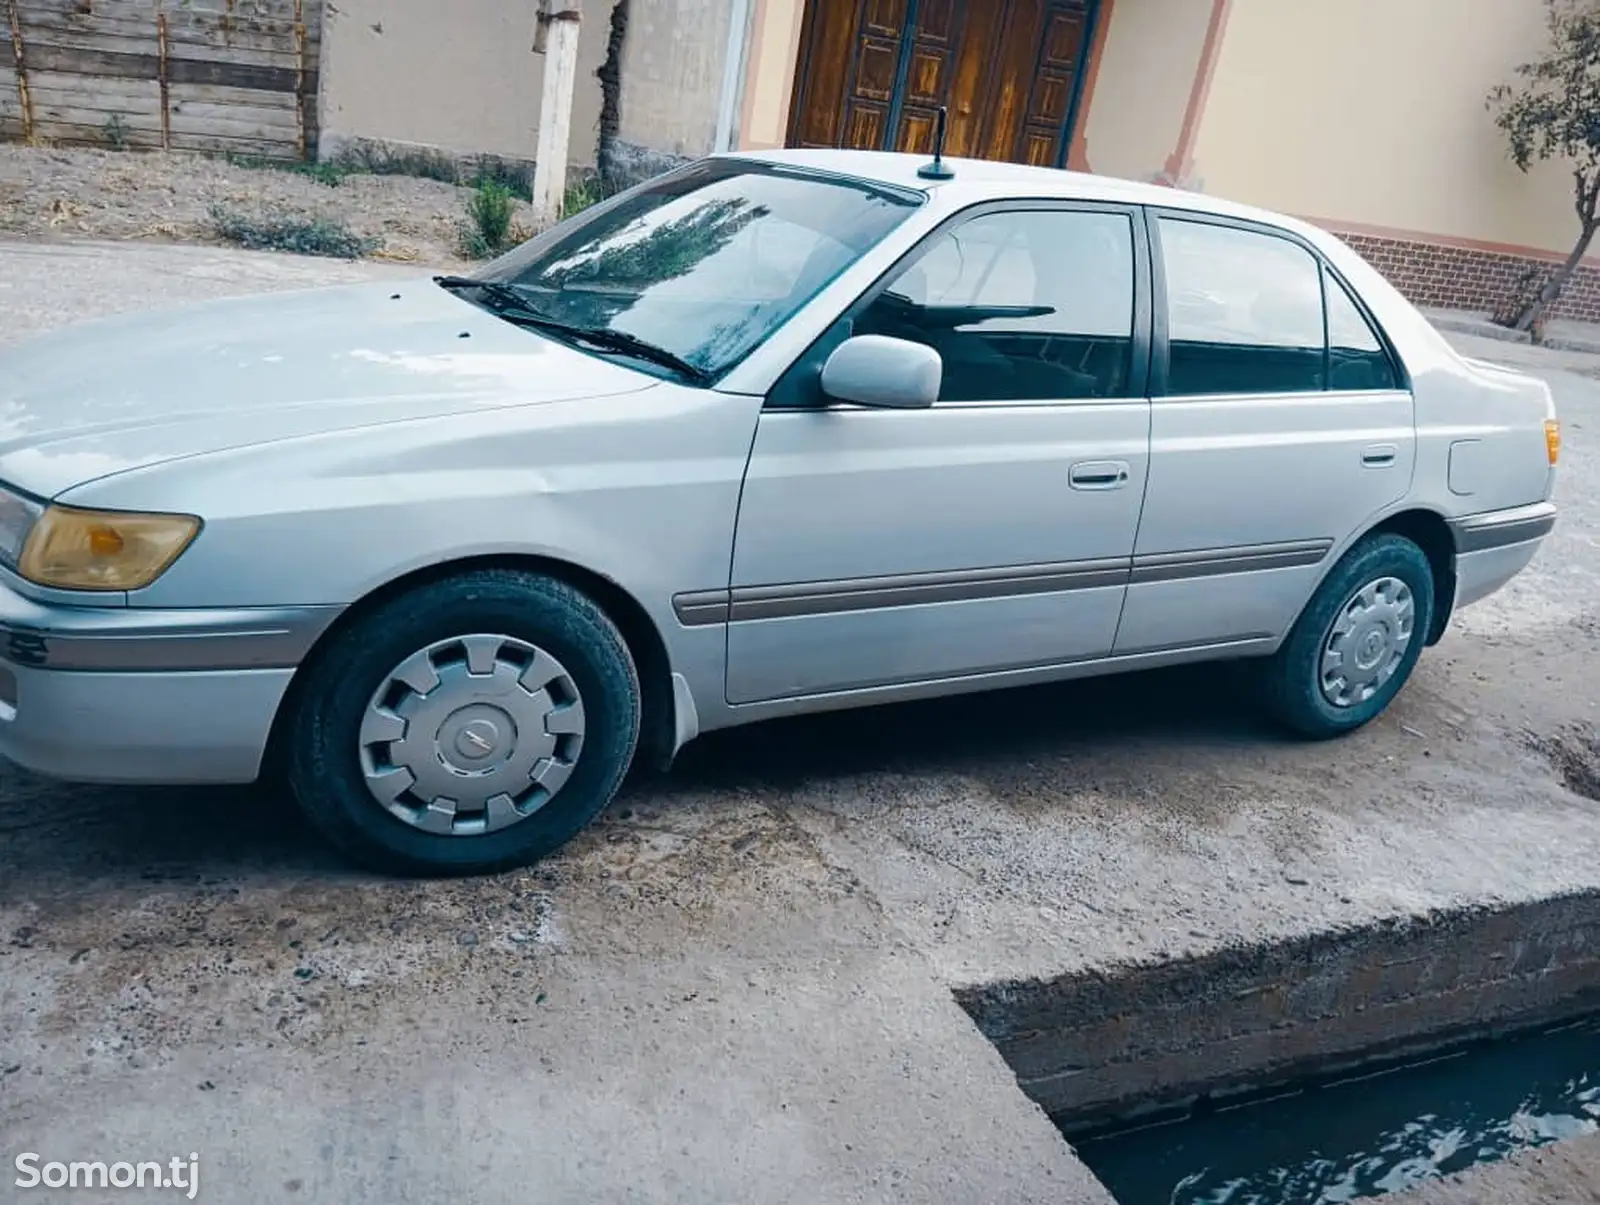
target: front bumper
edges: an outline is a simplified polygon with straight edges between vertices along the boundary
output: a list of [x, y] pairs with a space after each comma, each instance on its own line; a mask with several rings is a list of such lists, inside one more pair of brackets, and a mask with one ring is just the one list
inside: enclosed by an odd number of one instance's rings
[[168, 784], [249, 782], [257, 777], [273, 722], [296, 667], [340, 610], [334, 607], [191, 610], [61, 606], [35, 602], [0, 584], [0, 754], [37, 773], [82, 782]]

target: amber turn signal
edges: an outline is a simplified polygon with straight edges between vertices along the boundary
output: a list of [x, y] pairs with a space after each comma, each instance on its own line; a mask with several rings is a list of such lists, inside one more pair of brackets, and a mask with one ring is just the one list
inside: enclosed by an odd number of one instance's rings
[[1544, 424], [1545, 438], [1549, 464], [1553, 466], [1558, 463], [1561, 447], [1561, 428], [1559, 419], [1547, 419]]
[[152, 583], [188, 546], [200, 529], [200, 521], [194, 516], [83, 510], [60, 506], [48, 507], [33, 527], [25, 543], [18, 567], [20, 574], [38, 584], [57, 588], [89, 590], [134, 590]]

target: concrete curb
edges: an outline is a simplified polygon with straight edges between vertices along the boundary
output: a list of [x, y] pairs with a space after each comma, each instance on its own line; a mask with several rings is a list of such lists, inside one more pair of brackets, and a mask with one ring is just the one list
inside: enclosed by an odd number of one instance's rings
[[1581, 337], [1557, 335], [1548, 335], [1539, 346], [1554, 350], [1567, 351], [1589, 354], [1600, 354], [1600, 337]]
[[[1486, 314], [1433, 310], [1423, 310], [1424, 314], [1438, 330], [1525, 345], [1534, 345], [1530, 335], [1526, 332], [1515, 331], [1496, 324]], [[1556, 330], [1547, 330], [1546, 336], [1537, 346], [1547, 349], [1600, 355], [1600, 328], [1596, 328], [1592, 334], [1582, 328], [1581, 324], [1558, 324]], [[1578, 330], [1561, 329], [1565, 326], [1579, 326]]]
[[1524, 344], [1532, 344], [1531, 336], [1526, 332], [1515, 331], [1494, 323], [1485, 315], [1450, 311], [1424, 310], [1424, 314], [1435, 327], [1442, 331], [1466, 334], [1500, 341]]

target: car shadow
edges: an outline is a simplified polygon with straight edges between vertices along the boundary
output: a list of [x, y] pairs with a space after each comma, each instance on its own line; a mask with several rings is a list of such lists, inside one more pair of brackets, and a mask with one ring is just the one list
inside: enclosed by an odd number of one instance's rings
[[[668, 777], [635, 778], [624, 795], [647, 791], [656, 803], [670, 807], [676, 795], [713, 793], [754, 785], [781, 790], [872, 772], [982, 772], [1006, 765], [1068, 758], [1089, 748], [1137, 757], [1146, 749], [1257, 747], [1283, 742], [1259, 717], [1237, 667], [1209, 665], [811, 715], [711, 733], [689, 745]], [[309, 830], [282, 788], [128, 788], [54, 783], [0, 762], [0, 902], [17, 901], [52, 884], [207, 883], [261, 878], [369, 878], [340, 860]]]
[[809, 781], [874, 772], [925, 772], [979, 770], [1002, 763], [1069, 757], [1085, 749], [1137, 751], [1154, 743], [1167, 748], [1256, 746], [1289, 743], [1262, 716], [1242, 665], [1208, 664], [802, 716], [709, 733], [685, 748], [668, 780], [706, 791], [756, 785], [790, 789]]
[[100, 881], [110, 886], [132, 884], [209, 884], [267, 875], [277, 878], [351, 873], [309, 830], [285, 794], [262, 787], [136, 788], [49, 782], [5, 764], [0, 771], [0, 902], [12, 902], [59, 881]]

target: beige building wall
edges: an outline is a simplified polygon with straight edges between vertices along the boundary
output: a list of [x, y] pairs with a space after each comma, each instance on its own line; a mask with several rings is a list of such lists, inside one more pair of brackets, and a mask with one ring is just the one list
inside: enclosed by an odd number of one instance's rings
[[786, 139], [806, 0], [755, 0], [739, 130], [740, 149], [769, 149], [784, 146]]
[[[1558, 166], [1545, 166], [1525, 176], [1514, 168], [1483, 100], [1493, 84], [1512, 81], [1514, 66], [1538, 55], [1546, 43], [1543, 5], [1535, 0], [1232, 0], [1220, 56], [1195, 146], [1195, 174], [1204, 191], [1315, 219], [1337, 228], [1367, 228], [1401, 237], [1431, 236], [1553, 251], [1568, 251], [1577, 234], [1568, 175]], [[1118, 14], [1141, 0], [1117, 0]]]
[[[1080, 117], [1087, 166], [1098, 174], [1149, 181], [1167, 169], [1168, 159], [1177, 148], [1213, 8], [1211, 0], [1102, 0], [1102, 20], [1106, 22], [1104, 46], [1094, 66], [1093, 89], [1085, 97], [1087, 112]], [[1288, 6], [1302, 5], [1309, 0], [1267, 0]]]
[[669, 156], [694, 157], [713, 149], [728, 43], [730, 0], [632, 0], [622, 64], [619, 141]]
[[[538, 0], [342, 0], [328, 5], [325, 17], [321, 109], [324, 154], [355, 138], [430, 147], [460, 154], [488, 153], [529, 160], [535, 157], [544, 57], [532, 52]], [[611, 4], [592, 1], [582, 7], [578, 79], [573, 104], [570, 161], [587, 167], [595, 162], [601, 87], [594, 73], [605, 59]]]

